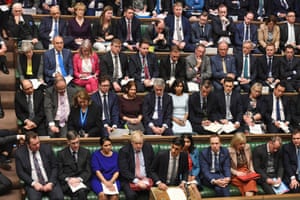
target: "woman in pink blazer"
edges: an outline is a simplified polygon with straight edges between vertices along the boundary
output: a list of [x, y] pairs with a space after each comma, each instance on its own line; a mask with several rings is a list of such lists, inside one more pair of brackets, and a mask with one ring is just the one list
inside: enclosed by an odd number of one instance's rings
[[87, 39], [82, 42], [82, 43], [79, 49], [79, 52], [74, 55], [73, 60], [74, 76], [73, 83], [78, 86], [85, 87], [86, 91], [90, 94], [92, 94], [97, 91], [98, 91], [98, 77], [100, 72], [99, 61], [98, 55], [94, 52], [92, 50], [92, 46], [91, 42]]

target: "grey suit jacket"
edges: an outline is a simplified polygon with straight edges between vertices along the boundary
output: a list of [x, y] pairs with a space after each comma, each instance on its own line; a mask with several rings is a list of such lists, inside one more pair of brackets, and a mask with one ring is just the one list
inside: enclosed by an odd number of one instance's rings
[[[197, 62], [196, 59], [195, 54], [192, 54], [186, 57], [186, 74], [187, 78], [189, 81], [193, 79], [196, 76], [197, 72], [194, 68], [195, 67]], [[205, 80], [206, 79], [210, 79], [212, 75], [211, 65], [210, 63], [210, 59], [209, 57], [204, 55], [202, 59], [202, 62], [200, 67], [201, 71], [201, 81]]]

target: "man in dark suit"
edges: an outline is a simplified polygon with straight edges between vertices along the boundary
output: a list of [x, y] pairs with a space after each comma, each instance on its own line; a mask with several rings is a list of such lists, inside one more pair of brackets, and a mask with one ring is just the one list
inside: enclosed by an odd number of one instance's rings
[[263, 4], [260, 4], [260, 0], [251, 0], [250, 3], [250, 11], [252, 11], [255, 15], [255, 19], [261, 20], [266, 17], [271, 16], [269, 15], [273, 14], [273, 0], [263, 0]]
[[[151, 165], [154, 157], [154, 152], [152, 147], [150, 143], [144, 142], [144, 134], [140, 131], [132, 131], [131, 136], [130, 143], [129, 143], [122, 147], [119, 151], [118, 161], [119, 165], [120, 173], [119, 177], [123, 191], [124, 191], [126, 199], [128, 200], [145, 199], [149, 199], [149, 178], [153, 178], [152, 177]], [[130, 183], [137, 186], [142, 190], [138, 191], [135, 191], [130, 188]], [[143, 160], [144, 162], [143, 164], [138, 161]]]
[[[171, 14], [172, 12], [172, 2], [174, 1], [168, 0], [159, 1], [153, 0], [149, 0], [148, 3], [148, 10], [151, 11], [152, 11], [152, 15], [153, 17], [157, 17], [157, 15], [162, 14], [166, 16], [167, 14]], [[183, 0], [179, 0], [177, 1], [181, 1]], [[159, 2], [160, 4], [157, 3]]]
[[296, 20], [296, 15], [294, 11], [289, 11], [287, 14], [286, 19], [287, 21], [279, 26], [280, 28], [280, 49], [284, 51], [284, 47], [289, 44], [293, 46], [296, 50], [297, 55], [300, 51], [300, 26], [297, 24], [295, 24]]
[[291, 119], [290, 104], [288, 97], [283, 95], [285, 91], [286, 87], [286, 85], [284, 81], [278, 82], [275, 86], [273, 93], [269, 94], [268, 96], [264, 96], [263, 99], [265, 105], [263, 113], [263, 117], [265, 120], [267, 127], [267, 132], [270, 133], [284, 133], [282, 132], [288, 133], [290, 132], [289, 127]]
[[243, 118], [242, 105], [240, 93], [234, 90], [233, 89], [234, 86], [233, 79], [227, 77], [224, 79], [224, 83], [223, 86], [224, 90], [222, 91], [216, 91], [214, 96], [215, 100], [215, 111], [213, 114], [213, 119], [214, 121], [218, 121], [222, 124], [227, 124], [231, 122], [233, 124], [236, 131], [240, 131], [241, 125]]
[[67, 122], [70, 111], [73, 98], [76, 92], [76, 89], [72, 87], [68, 87], [64, 78], [60, 76], [55, 79], [54, 85], [50, 87], [45, 90], [44, 103], [44, 109], [48, 126], [48, 132], [49, 136], [54, 137], [65, 137], [67, 132]]
[[273, 14], [280, 20], [278, 21], [283, 21], [286, 17], [287, 16], [289, 11], [291, 11], [295, 10], [295, 0], [273, 0]]
[[228, 7], [228, 15], [231, 16], [236, 16], [237, 18], [237, 20], [243, 20], [243, 18], [249, 10], [250, 6], [250, 2], [253, 0], [244, 0], [240, 1], [232, 0], [224, 0], [224, 4]]
[[154, 51], [168, 51], [169, 49], [169, 29], [165, 24], [164, 20], [160, 19], [158, 20], [157, 20], [152, 24], [148, 25], [146, 32], [144, 37], [148, 40], [150, 41], [150, 45], [153, 46], [154, 46]]
[[213, 96], [211, 92], [212, 88], [212, 84], [209, 80], [205, 80], [201, 83], [200, 88], [200, 92], [194, 92], [189, 98], [189, 122], [190, 120], [192, 126], [193, 132], [195, 132], [198, 134], [208, 134], [211, 133], [205, 130], [204, 130], [203, 126], [209, 126], [212, 122], [212, 114], [214, 111], [214, 100]]
[[202, 170], [202, 177], [203, 184], [211, 188], [213, 188], [217, 196], [221, 197], [230, 196], [229, 189], [229, 184], [231, 179], [230, 164], [230, 157], [229, 152], [227, 148], [221, 146], [221, 139], [219, 135], [211, 135], [209, 139], [210, 147], [205, 148], [200, 154], [200, 166]]
[[[67, 142], [68, 146], [58, 152], [58, 178], [60, 182], [63, 192], [71, 197], [72, 200], [87, 200], [87, 195], [89, 191], [89, 180], [91, 175], [90, 158], [90, 154], [89, 150], [85, 148], [80, 146], [80, 137], [78, 133], [74, 131], [69, 131], [67, 134]], [[75, 192], [72, 192], [71, 188], [83, 183], [86, 187], [80, 189]]]
[[210, 23], [208, 23], [208, 13], [203, 11], [199, 17], [199, 23], [193, 23], [191, 26], [191, 40], [193, 44], [202, 44], [206, 47], [212, 46], [214, 43], [212, 35], [212, 27]]
[[39, 27], [39, 37], [45, 49], [48, 49], [54, 37], [58, 35], [62, 36], [64, 38], [64, 42], [67, 46], [71, 41], [71, 40], [67, 35], [67, 22], [63, 19], [61, 19], [60, 15], [61, 15], [59, 6], [55, 5], [57, 6], [52, 6], [50, 9], [50, 15], [52, 16], [44, 17], [43, 17]]
[[237, 80], [239, 83], [240, 88], [245, 92], [249, 92], [251, 85], [255, 82], [257, 74], [256, 57], [252, 56], [251, 51], [253, 46], [251, 41], [244, 41], [243, 44], [242, 53], [240, 54], [235, 54], [236, 60]]
[[118, 97], [115, 92], [111, 91], [110, 88], [110, 77], [108, 76], [102, 76], [99, 81], [99, 92], [94, 93], [91, 97], [92, 100], [102, 108], [102, 112], [101, 114], [103, 122], [105, 128], [104, 131], [104, 135], [109, 136], [109, 134], [115, 130], [119, 125], [119, 112]]
[[51, 8], [54, 6], [58, 6], [60, 5], [60, 1], [62, 0], [50, 0], [52, 1], [44, 0], [39, 0], [39, 12], [42, 14], [49, 14], [49, 11], [51, 14]]
[[299, 130], [295, 130], [292, 134], [292, 141], [288, 143], [283, 145], [282, 150], [283, 160], [284, 174], [283, 181], [288, 185], [291, 192], [294, 193], [300, 193], [300, 134]]
[[282, 139], [278, 136], [274, 136], [265, 144], [260, 145], [254, 148], [253, 153], [252, 151], [253, 159], [253, 163], [255, 171], [261, 175], [261, 177], [257, 182], [263, 189], [266, 194], [275, 194], [275, 193], [272, 188], [273, 185], [277, 185], [281, 184], [284, 170], [282, 162], [282, 151], [280, 150], [282, 143]]
[[280, 60], [280, 75], [279, 77], [281, 81], [285, 81], [286, 83], [286, 91], [289, 92], [299, 91], [300, 83], [300, 60], [295, 55], [295, 50], [292, 45], [286, 45], [285, 48], [284, 54], [285, 54]]
[[300, 130], [300, 94], [298, 93], [297, 97], [291, 99], [291, 103], [290, 107], [291, 113], [291, 126], [295, 129], [296, 129]]
[[62, 37], [60, 36], [56, 36], [53, 40], [53, 46], [55, 47], [45, 52], [43, 56], [44, 72], [44, 77], [45, 81], [49, 87], [50, 86], [53, 85], [54, 80], [57, 75], [61, 75], [66, 78], [67, 77], [68, 79], [73, 76], [73, 62], [72, 58], [73, 58], [72, 52], [68, 49], [64, 49], [64, 42]]
[[213, 17], [212, 20], [212, 28], [213, 32], [214, 44], [218, 44], [219, 42], [224, 41], [228, 43], [228, 44], [232, 44], [233, 42], [233, 35], [235, 32], [235, 25], [233, 22], [232, 18], [227, 16], [227, 8], [224, 4], [220, 4], [218, 8], [218, 16]]
[[191, 28], [190, 23], [187, 18], [182, 15], [183, 10], [183, 6], [181, 2], [175, 2], [173, 6], [173, 13], [175, 14], [169, 15], [164, 19], [166, 26], [169, 27], [169, 42], [168, 40], [169, 45], [175, 45], [179, 47], [179, 49], [186, 51], [190, 51], [188, 52], [194, 51], [195, 46], [191, 43], [190, 44], [191, 36]]
[[148, 90], [152, 89], [153, 83], [151, 79], [153, 78], [157, 78], [159, 75], [158, 63], [156, 55], [153, 53], [149, 52], [149, 48], [150, 44], [148, 40], [143, 39], [139, 44], [139, 51], [135, 54], [130, 56], [129, 60], [129, 64], [128, 73], [129, 77], [134, 79], [137, 85], [137, 91], [140, 92], [145, 92], [143, 91]]
[[237, 75], [236, 66], [236, 61], [234, 56], [230, 55], [228, 55], [228, 51], [229, 47], [227, 43], [223, 41], [218, 44], [218, 54], [214, 56], [212, 56], [210, 60], [211, 62], [212, 73], [212, 77], [213, 85], [216, 90], [222, 90], [222, 86], [224, 83], [224, 78], [227, 77], [231, 77], [234, 81]]
[[252, 49], [254, 52], [258, 52], [259, 51], [255, 48], [258, 44], [258, 40], [257, 25], [250, 23], [253, 21], [254, 15], [252, 12], [248, 12], [244, 17], [244, 21], [236, 25], [235, 33], [234, 34], [235, 50], [237, 53], [241, 53], [243, 44], [246, 41], [251, 41], [252, 43]]
[[[9, 192], [12, 188], [12, 184], [11, 180], [0, 172], [0, 195], [2, 195]], [[25, 135], [12, 135], [8, 136], [0, 137], [0, 143], [1, 149], [6, 147], [7, 144], [10, 144], [10, 146], [12, 142], [16, 142], [18, 140], [25, 140]], [[7, 169], [5, 170], [10, 170], [11, 168], [12, 167], [8, 164], [4, 162], [3, 161], [1, 157], [0, 160], [0, 168]]]
[[7, 32], [8, 36], [12, 37], [17, 38], [17, 41], [20, 42], [23, 40], [30, 40], [34, 46], [34, 49], [43, 49], [42, 43], [38, 40], [38, 28], [37, 28], [33, 19], [31, 15], [26, 15], [22, 14], [23, 10], [22, 9], [22, 4], [20, 3], [14, 3], [12, 7], [12, 15], [10, 15], [5, 28]]
[[118, 30], [117, 34], [119, 39], [123, 42], [123, 47], [124, 47], [132, 51], [133, 50], [136, 48], [137, 48], [137, 44], [141, 39], [141, 24], [139, 19], [134, 16], [134, 9], [131, 7], [127, 7], [125, 10], [124, 15], [118, 22]]
[[279, 82], [279, 74], [280, 58], [274, 56], [275, 52], [275, 45], [273, 44], [267, 44], [266, 49], [266, 55], [265, 55], [258, 57], [257, 62], [257, 76], [256, 78], [257, 82], [261, 82], [264, 86], [268, 86], [271, 91], [273, 89], [275, 84]]
[[145, 130], [145, 134], [164, 135], [173, 135], [172, 128], [172, 123], [171, 123], [173, 108], [173, 104], [171, 96], [164, 92], [165, 87], [165, 83], [163, 79], [159, 78], [154, 80], [154, 92], [149, 93], [144, 97], [143, 108], [143, 119]]
[[48, 144], [41, 144], [37, 133], [31, 132], [26, 135], [26, 144], [17, 149], [15, 157], [16, 161], [16, 169], [18, 177], [24, 182], [26, 192], [28, 199], [42, 199], [42, 196], [46, 195], [51, 199], [63, 200], [64, 196], [57, 178], [58, 174], [58, 164], [51, 146]]
[[7, 61], [6, 56], [7, 48], [5, 42], [1, 36], [0, 37], [0, 70], [5, 74], [9, 74], [9, 71], [7, 65]]
[[121, 92], [122, 90], [121, 80], [124, 79], [128, 79], [128, 59], [127, 55], [121, 52], [121, 48], [122, 42], [118, 39], [113, 39], [111, 43], [111, 50], [103, 55], [100, 59], [101, 75], [102, 76], [106, 75], [110, 77], [111, 79], [112, 85], [115, 92]]
[[160, 151], [156, 155], [152, 164], [152, 170], [154, 184], [161, 190], [167, 190], [168, 186], [179, 186], [184, 189], [184, 184], [188, 178], [188, 157], [187, 153], [182, 151], [184, 145], [184, 141], [181, 137], [176, 137], [172, 139], [172, 143], [169, 150]]
[[185, 66], [186, 66], [184, 58], [180, 57], [180, 49], [176, 46], [175, 45], [171, 47], [171, 48], [169, 56], [166, 57], [160, 60], [160, 65], [159, 69], [160, 73], [159, 77], [165, 80], [166, 80], [167, 88], [165, 89], [169, 92], [175, 79], [180, 79], [184, 81], [186, 84], [186, 73]]
[[44, 105], [43, 107], [44, 101], [44, 96], [41, 90], [34, 90], [33, 85], [31, 81], [27, 79], [26, 79], [21, 82], [22, 90], [18, 90], [15, 95], [15, 110], [17, 118], [22, 122], [22, 129], [25, 131], [34, 131], [38, 133], [40, 135], [47, 135], [47, 133], [45, 125], [45, 118]]

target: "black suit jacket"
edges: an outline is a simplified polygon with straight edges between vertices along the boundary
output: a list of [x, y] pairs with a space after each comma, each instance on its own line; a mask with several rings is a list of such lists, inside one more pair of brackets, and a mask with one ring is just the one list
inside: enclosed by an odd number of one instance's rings
[[[136, 81], [141, 82], [141, 78], [142, 64], [139, 53], [133, 54], [135, 55], [130, 56], [129, 60], [128, 75]], [[150, 75], [151, 78], [157, 78], [159, 75], [158, 63], [156, 55], [153, 53], [148, 53], [146, 57], [147, 57], [147, 62]]]
[[[283, 49], [284, 49], [286, 43], [288, 39], [288, 24], [286, 23], [279, 25], [280, 29], [280, 48]], [[296, 44], [299, 45], [300, 43], [300, 26], [295, 24], [294, 25], [294, 31]]]
[[[161, 74], [158, 76], [165, 80], [169, 80], [170, 79], [171, 67], [170, 56], [165, 57], [160, 60], [159, 74]], [[186, 79], [186, 71], [185, 67], [186, 67], [185, 59], [180, 57], [176, 64], [175, 69], [175, 78], [178, 79], [182, 79], [184, 82]]]
[[[128, 143], [119, 150], [118, 162], [120, 171], [119, 170], [120, 175], [119, 178], [121, 182], [121, 184], [128, 184], [132, 182], [136, 177], [135, 176], [135, 155], [134, 150], [131, 143]], [[144, 159], [146, 174], [147, 178], [152, 178], [151, 164], [152, 164], [154, 157], [154, 152], [152, 147], [150, 143], [144, 142], [143, 145], [141, 152], [142, 151]]]
[[17, 38], [18, 41], [25, 40], [30, 40], [34, 38], [38, 38], [38, 30], [31, 15], [22, 15], [24, 22], [21, 22], [18, 24], [15, 23], [14, 16], [12, 15], [10, 15], [8, 20], [6, 30], [8, 31], [8, 35], [11, 37], [13, 37]]
[[[263, 97], [264, 103], [263, 118], [264, 116], [265, 121], [267, 124], [271, 124], [272, 123], [272, 119], [271, 117], [273, 109], [273, 104], [277, 102], [273, 102], [273, 93], [272, 93], [268, 95]], [[285, 117], [285, 121], [289, 121], [290, 123], [291, 117], [290, 106], [290, 102], [287, 96], [282, 96], [281, 99], [284, 110], [283, 110]]]
[[300, 126], [300, 94], [298, 94], [297, 97], [294, 98], [292, 102], [291, 100], [291, 115], [292, 119], [291, 121], [292, 125], [294, 128], [298, 128], [299, 130]]
[[77, 163], [74, 162], [73, 156], [70, 150], [70, 147], [67, 147], [58, 152], [57, 158], [58, 162], [58, 173], [59, 171], [58, 178], [59, 180], [61, 185], [64, 192], [68, 190], [69, 187], [65, 180], [68, 177], [80, 177], [85, 185], [89, 186], [89, 180], [91, 176], [91, 171], [90, 162], [91, 158], [90, 151], [82, 147], [80, 147], [77, 153]]
[[[143, 108], [143, 117], [144, 127], [148, 127], [150, 122], [154, 122], [153, 115], [155, 108], [156, 97], [154, 92], [151, 92], [144, 97]], [[167, 124], [168, 128], [171, 129], [172, 125], [171, 121], [172, 117], [173, 107], [172, 97], [166, 93], [164, 93], [162, 97], [162, 109], [163, 117], [162, 124]]]
[[42, 56], [39, 54], [37, 54], [33, 53], [32, 58], [32, 75], [28, 75], [26, 74], [27, 66], [27, 59], [26, 55], [22, 54], [19, 54], [19, 59], [18, 68], [19, 74], [21, 79], [37, 79], [42, 78], [43, 80], [43, 63]]
[[[293, 58], [290, 65], [286, 57], [285, 56], [280, 59], [280, 65], [279, 72], [280, 70], [279, 76], [280, 80], [289, 80], [290, 78], [293, 80], [299, 80], [300, 78], [300, 59], [296, 57], [293, 57]], [[295, 70], [296, 74], [293, 73]]]
[[[267, 63], [267, 59], [265, 55], [261, 56], [257, 59], [257, 76], [256, 78], [258, 82], [264, 83], [268, 77], [269, 68], [268, 67]], [[279, 74], [280, 58], [275, 56], [273, 56], [272, 67], [272, 77], [275, 79], [279, 79]]]
[[[50, 39], [51, 39], [49, 35], [52, 29], [53, 21], [53, 19], [51, 16], [42, 18], [39, 28], [39, 37], [45, 49], [48, 49], [51, 42]], [[58, 29], [59, 35], [63, 37], [64, 39], [64, 44], [67, 45], [72, 41], [72, 38], [68, 37], [67, 34], [67, 23], [64, 19], [60, 18], [58, 22]]]
[[[33, 94], [33, 101], [34, 113], [35, 115], [33, 119], [32, 120], [38, 127], [41, 126], [45, 126], [45, 121], [44, 102], [44, 97], [43, 93], [39, 90], [35, 90]], [[29, 112], [28, 107], [27, 98], [26, 94], [22, 91], [18, 90], [15, 95], [15, 110], [17, 118], [23, 123], [21, 124], [23, 124], [25, 120], [29, 118]]]
[[220, 37], [224, 36], [229, 37], [231, 38], [231, 42], [233, 42], [234, 41], [232, 36], [233, 36], [234, 33], [236, 28], [235, 25], [230, 17], [228, 17], [230, 23], [225, 31], [222, 30], [222, 24], [219, 16], [217, 16], [212, 18], [212, 33], [213, 31], [214, 44], [217, 44]]
[[[32, 169], [32, 167], [30, 163], [29, 152], [27, 145], [24, 145], [17, 149], [15, 157], [16, 161], [16, 169], [18, 177], [23, 181], [25, 185], [31, 187], [33, 180], [31, 177]], [[56, 185], [58, 178], [57, 180], [58, 172], [58, 166], [57, 161], [51, 146], [48, 144], [40, 144], [40, 148], [39, 150], [43, 164], [46, 173], [48, 178], [48, 182], [50, 182]]]
[[[253, 163], [255, 171], [261, 175], [261, 177], [259, 181], [264, 182], [265, 182], [267, 178], [271, 178], [266, 174], [267, 166], [268, 155], [267, 148], [267, 144], [263, 144], [254, 148], [252, 155], [253, 155]], [[274, 154], [274, 165], [276, 176], [282, 178], [283, 176], [282, 154], [282, 151], [280, 150], [275, 153]]]
[[[169, 162], [170, 158], [170, 150], [165, 150], [157, 153], [152, 164], [153, 176], [153, 180], [155, 184], [158, 181], [163, 181], [161, 182], [166, 183], [167, 179]], [[179, 159], [177, 175], [176, 180], [176, 185], [178, 185], [183, 181], [187, 181], [188, 173], [188, 157], [187, 153], [183, 152], [180, 152]]]
[[150, 45], [154, 46], [155, 48], [155, 50], [166, 51], [170, 48], [168, 48], [169, 46], [169, 29], [166, 25], [163, 31], [161, 33], [163, 34], [166, 41], [165, 42], [162, 40], [157, 41], [157, 42], [155, 45], [153, 41], [157, 36], [158, 34], [155, 29], [155, 24], [149, 24], [147, 28], [144, 37], [150, 41]]
[[123, 18], [119, 19], [118, 24], [117, 34], [119, 39], [123, 42], [127, 42], [135, 44], [136, 43], [140, 41], [142, 37], [141, 34], [141, 24], [139, 19], [135, 17], [134, 16], [131, 23], [131, 27], [132, 41], [127, 41], [127, 24], [125, 18], [126, 17], [121, 17]]
[[201, 28], [199, 23], [193, 23], [191, 26], [192, 31], [191, 33], [191, 37], [192, 43], [199, 43], [200, 40], [204, 40], [208, 42], [213, 42], [212, 32], [212, 28], [211, 24], [206, 24], [204, 27], [204, 33], [205, 34], [201, 35]]
[[298, 165], [297, 153], [296, 155], [297, 150], [296, 146], [291, 142], [288, 143], [283, 145], [282, 150], [283, 159], [284, 175], [283, 181], [288, 185], [290, 184], [291, 178], [292, 176], [296, 176], [296, 180], [297, 178], [297, 170], [299, 166]]
[[[110, 51], [101, 56], [100, 60], [101, 74], [102, 75], [107, 75], [111, 77], [111, 81], [116, 81], [120, 82], [120, 80], [113, 80], [112, 77], [113, 79], [114, 68], [113, 59]], [[120, 63], [119, 64], [121, 65], [122, 77], [123, 78], [126, 76], [128, 76], [128, 58], [126, 54], [122, 53], [120, 53], [119, 56]]]
[[[249, 60], [250, 58], [250, 78], [251, 82], [256, 80], [257, 72], [256, 57], [255, 57], [250, 54], [248, 58]], [[236, 57], [236, 65], [237, 77], [241, 77], [242, 76], [243, 68], [243, 54], [237, 54]]]
[[70, 130], [74, 130], [78, 131], [83, 130], [90, 135], [88, 136], [91, 137], [101, 137], [104, 135], [103, 130], [102, 114], [100, 106], [96, 105], [96, 103], [92, 102], [92, 104], [88, 106], [88, 111], [86, 119], [86, 120], [83, 126], [81, 123], [81, 116], [80, 112], [81, 108], [72, 106], [71, 111], [68, 120], [68, 129]]
[[[239, 93], [234, 91], [232, 91], [230, 105], [230, 110], [233, 118], [232, 120], [233, 124], [234, 122], [238, 122], [242, 123], [242, 115], [243, 117], [242, 108], [241, 97]], [[223, 90], [222, 91], [218, 91], [214, 94], [215, 96], [215, 111], [212, 118], [213, 118], [213, 121], [222, 119], [226, 119], [226, 107], [225, 94]]]
[[[269, 15], [273, 14], [273, 9], [274, 5], [273, 4], [273, 0], [264, 0], [264, 8], [265, 12], [264, 16], [271, 16]], [[257, 13], [259, 5], [259, 0], [251, 0], [250, 3], [250, 11], [251, 11], [255, 14], [255, 18], [257, 18]]]

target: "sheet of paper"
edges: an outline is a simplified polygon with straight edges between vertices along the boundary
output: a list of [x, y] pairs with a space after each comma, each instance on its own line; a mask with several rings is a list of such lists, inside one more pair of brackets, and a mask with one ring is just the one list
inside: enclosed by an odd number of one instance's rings
[[113, 184], [113, 185], [115, 189], [115, 191], [112, 191], [107, 188], [103, 183], [101, 183], [102, 185], [104, 194], [110, 195], [119, 194], [119, 193], [116, 183]]
[[170, 199], [171, 200], [186, 200], [186, 196], [184, 192], [181, 188], [177, 187], [170, 187], [172, 188], [168, 188], [166, 192], [167, 192]]
[[83, 188], [87, 188], [85, 184], [81, 182], [80, 184], [75, 187], [74, 187], [70, 185], [69, 184], [71, 191], [72, 189], [72, 193], [73, 192], [79, 191], [78, 190]]

